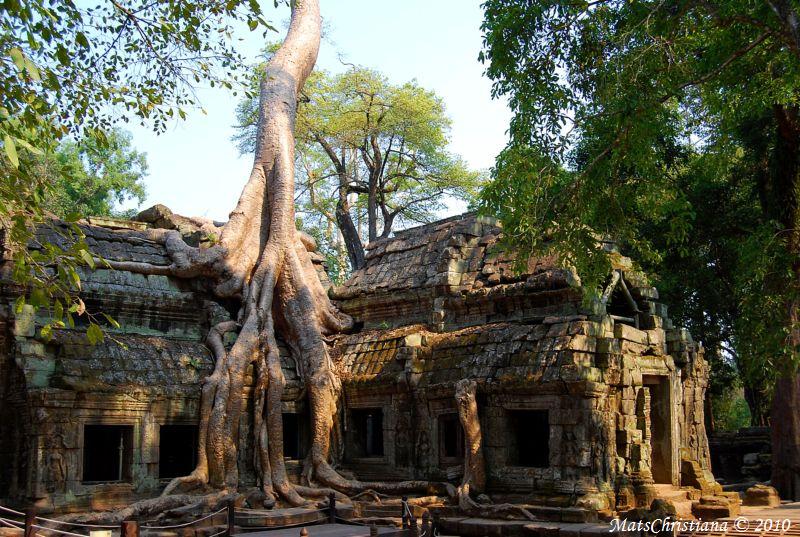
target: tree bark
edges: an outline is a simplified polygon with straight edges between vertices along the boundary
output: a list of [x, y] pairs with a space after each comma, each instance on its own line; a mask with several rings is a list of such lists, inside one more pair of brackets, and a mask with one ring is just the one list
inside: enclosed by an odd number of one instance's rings
[[375, 175], [371, 173], [370, 178], [367, 204], [368, 214], [368, 234], [369, 242], [372, 242], [376, 240], [378, 236], [377, 231], [377, 210], [378, 206], [377, 201], [377, 179], [372, 177]]
[[465, 443], [464, 466], [464, 472], [461, 484], [459, 488], [459, 502], [467, 504], [461, 507], [466, 507], [471, 494], [479, 494], [484, 491], [486, 480], [485, 464], [482, 447], [482, 433], [478, 414], [476, 398], [477, 392], [477, 383], [473, 380], [463, 379], [457, 383], [455, 395], [459, 418], [464, 434]]
[[362, 268], [365, 264], [365, 258], [364, 249], [357, 229], [350, 214], [349, 203], [346, 199], [346, 193], [343, 197], [340, 193], [340, 198], [337, 203], [336, 210], [336, 217], [338, 225], [343, 237], [351, 266], [354, 271]]
[[[464, 434], [465, 445], [464, 472], [461, 484], [456, 491], [456, 496], [460, 510], [465, 515], [483, 518], [494, 518], [498, 517], [519, 518], [530, 520], [537, 520], [528, 510], [520, 506], [506, 503], [500, 504], [485, 503], [477, 501], [471, 497], [482, 495], [486, 486], [486, 476], [485, 461], [482, 448], [482, 434], [477, 405], [477, 383], [471, 379], [462, 379], [456, 383], [455, 396], [459, 418]], [[489, 501], [485, 494], [482, 499]]]
[[[211, 329], [206, 341], [216, 360], [214, 371], [202, 384], [197, 466], [191, 475], [175, 479], [165, 488], [162, 497], [189, 484], [207, 484], [219, 490], [235, 491], [239, 485], [238, 458], [239, 425], [245, 405], [244, 382], [248, 365], [254, 364], [257, 377], [254, 393], [253, 427], [256, 471], [268, 502], [279, 498], [292, 505], [306, 504], [306, 497], [316, 497], [333, 489], [350, 494], [367, 489], [397, 493], [414, 491], [453, 492], [446, 484], [417, 481], [394, 483], [360, 482], [343, 478], [331, 465], [331, 437], [335, 430], [342, 387], [327, 348], [326, 337], [352, 328], [352, 320], [335, 309], [319, 279], [309, 253], [314, 248], [313, 239], [296, 231], [294, 207], [294, 126], [299, 92], [315, 63], [320, 41], [321, 22], [317, 0], [294, 0], [289, 30], [282, 46], [269, 61], [262, 79], [255, 158], [252, 171], [238, 202], [214, 247], [205, 249], [189, 247], [176, 230], [153, 231], [153, 238], [163, 242], [174, 263], [169, 267], [158, 267], [142, 263], [108, 263], [112, 268], [185, 277], [206, 276], [215, 280], [214, 290], [221, 297], [241, 297], [241, 305], [237, 320], [220, 323]], [[285, 383], [276, 334], [279, 330], [297, 363], [309, 402], [312, 443], [304, 475], [310, 487], [293, 485], [288, 479], [284, 463], [281, 403]], [[239, 329], [239, 333], [230, 351], [223, 344], [225, 334]], [[157, 505], [172, 505], [176, 500], [166, 498]]]
[[378, 213], [378, 198], [381, 178], [383, 167], [383, 157], [378, 142], [373, 135], [369, 137], [370, 147], [361, 147], [362, 157], [367, 167], [369, 175], [368, 180], [367, 204], [368, 224], [368, 234], [369, 242], [375, 241], [378, 237], [377, 227]]
[[770, 410], [770, 402], [763, 385], [756, 385], [752, 386], [747, 384], [747, 379], [745, 379], [744, 392], [744, 397], [750, 410], [751, 416], [751, 424], [754, 426], [767, 426], [767, 420]]
[[795, 501], [800, 500], [800, 415], [797, 411], [800, 406], [800, 376], [795, 373], [779, 378], [776, 384], [773, 402], [771, 421], [772, 459], [772, 473], [771, 480], [772, 484], [779, 492], [782, 499]]
[[783, 224], [787, 249], [792, 258], [793, 281], [789, 282], [790, 297], [787, 306], [787, 325], [789, 333], [787, 343], [793, 356], [791, 364], [784, 364], [775, 388], [771, 416], [772, 444], [772, 483], [778, 490], [782, 499], [800, 500], [800, 379], [798, 375], [796, 355], [800, 349], [800, 299], [798, 287], [800, 283], [800, 159], [800, 110], [796, 107], [774, 106], [774, 113], [777, 123], [774, 171], [771, 178], [772, 204], [770, 211]]
[[351, 191], [350, 182], [348, 176], [344, 150], [340, 158], [333, 147], [321, 134], [314, 134], [315, 138], [330, 159], [336, 171], [339, 183], [337, 203], [335, 213], [336, 222], [343, 237], [352, 269], [357, 270], [364, 266], [365, 262], [364, 249], [360, 236], [352, 219], [348, 197]]

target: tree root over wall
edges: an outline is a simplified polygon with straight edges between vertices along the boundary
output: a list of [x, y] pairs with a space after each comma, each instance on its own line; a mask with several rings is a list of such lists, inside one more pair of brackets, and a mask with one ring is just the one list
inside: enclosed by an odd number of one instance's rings
[[[418, 491], [439, 494], [453, 491], [449, 485], [424, 481], [398, 482], [362, 482], [345, 478], [330, 464], [331, 444], [342, 388], [327, 348], [327, 338], [352, 328], [352, 320], [335, 309], [321, 284], [308, 252], [314, 248], [313, 240], [296, 230], [294, 207], [294, 122], [299, 91], [313, 68], [319, 48], [321, 23], [318, 0], [295, 0], [289, 30], [283, 44], [270, 61], [260, 85], [260, 106], [255, 158], [251, 174], [227, 223], [220, 229], [206, 222], [197, 223], [202, 229], [219, 231], [217, 243], [207, 248], [189, 247], [177, 230], [152, 230], [153, 238], [164, 244], [173, 262], [168, 268], [135, 262], [106, 262], [113, 268], [147, 274], [209, 278], [218, 297], [238, 297], [242, 303], [237, 320], [220, 323], [212, 328], [206, 340], [216, 359], [214, 371], [202, 385], [197, 468], [188, 476], [174, 479], [163, 491], [162, 499], [131, 507], [130, 515], [159, 508], [173, 509], [177, 503], [196, 503], [198, 498], [172, 494], [198, 487], [235, 492], [239, 483], [237, 442], [241, 415], [246, 407], [243, 397], [245, 374], [249, 365], [254, 363], [257, 376], [253, 422], [256, 468], [266, 505], [279, 500], [293, 506], [301, 506], [334, 490], [349, 496], [368, 489], [383, 493], [398, 494]], [[307, 393], [311, 419], [311, 445], [303, 474], [307, 487], [290, 483], [284, 463], [281, 401], [285, 384], [275, 332], [279, 330], [296, 360]], [[225, 333], [238, 331], [238, 337], [230, 351], [222, 344]]]
[[[486, 485], [486, 478], [485, 461], [482, 448], [482, 434], [476, 399], [477, 391], [477, 382], [470, 379], [462, 379], [456, 385], [455, 395], [460, 422], [464, 431], [465, 445], [464, 473], [461, 485], [457, 488], [457, 499], [460, 510], [471, 517], [488, 518], [522, 517], [531, 520], [535, 520], [534, 515], [524, 508], [510, 504], [492, 504], [488, 502], [488, 497], [482, 494]], [[471, 495], [476, 495], [481, 502], [474, 500]]]

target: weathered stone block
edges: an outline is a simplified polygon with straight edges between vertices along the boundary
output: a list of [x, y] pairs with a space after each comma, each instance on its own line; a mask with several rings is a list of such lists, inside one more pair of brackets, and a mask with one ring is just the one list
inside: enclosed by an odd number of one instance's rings
[[744, 496], [743, 504], [747, 506], [761, 506], [776, 507], [780, 505], [781, 501], [777, 491], [774, 487], [761, 484], [758, 484], [747, 489]]
[[[14, 322], [13, 335], [20, 337], [33, 337], [35, 334], [35, 315], [34, 308], [27, 304], [23, 306], [21, 313], [15, 314]], [[13, 309], [10, 305], [9, 307]]]
[[701, 501], [693, 504], [692, 507], [692, 514], [697, 518], [701, 520], [714, 520], [722, 518], [728, 518], [738, 516], [739, 512], [739, 509], [738, 505], [734, 505], [722, 503], [717, 504], [707, 503], [703, 503], [702, 498]]
[[622, 340], [620, 343], [620, 349], [622, 353], [634, 355], [643, 355], [648, 350], [647, 341], [643, 344], [626, 340]]
[[625, 324], [617, 323], [614, 328], [614, 333], [615, 337], [628, 341], [645, 345], [648, 343], [648, 337], [646, 332]]
[[593, 353], [596, 349], [596, 338], [583, 335], [574, 335], [566, 346], [567, 349]]
[[565, 336], [569, 334], [569, 323], [561, 322], [551, 325], [546, 337], [554, 337]]

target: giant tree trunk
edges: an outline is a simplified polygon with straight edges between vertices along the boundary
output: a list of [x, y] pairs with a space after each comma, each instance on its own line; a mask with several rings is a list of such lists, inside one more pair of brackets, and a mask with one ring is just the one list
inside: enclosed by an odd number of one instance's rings
[[354, 271], [363, 267], [365, 263], [365, 256], [363, 244], [350, 214], [350, 206], [347, 197], [349, 192], [347, 188], [347, 178], [345, 174], [344, 178], [340, 176], [339, 195], [335, 212], [337, 223], [342, 234], [346, 247], [352, 270]]
[[525, 508], [511, 504], [491, 504], [489, 498], [484, 493], [486, 485], [486, 472], [485, 461], [482, 448], [482, 432], [478, 413], [477, 398], [477, 382], [471, 379], [462, 379], [456, 383], [455, 396], [459, 418], [464, 433], [465, 449], [463, 478], [461, 484], [456, 491], [456, 495], [459, 507], [463, 514], [481, 518], [493, 518], [497, 517], [535, 520], [534, 516]]
[[771, 420], [772, 452], [772, 484], [779, 492], [782, 499], [795, 501], [800, 500], [800, 415], [797, 411], [800, 406], [800, 375], [793, 374], [778, 380], [775, 387]]
[[[793, 281], [789, 282], [789, 297], [787, 306], [788, 346], [795, 357], [800, 350], [800, 271], [800, 107], [776, 105], [773, 112], [777, 123], [775, 155], [771, 177], [771, 211], [783, 225], [787, 249], [792, 258], [792, 269]], [[771, 418], [772, 438], [772, 483], [778, 490], [783, 499], [800, 500], [800, 379], [795, 360], [785, 366], [775, 386]]]
[[484, 491], [486, 479], [485, 464], [482, 447], [482, 433], [478, 414], [476, 397], [477, 393], [477, 383], [473, 380], [463, 379], [457, 383], [455, 395], [459, 418], [464, 434], [465, 443], [464, 464], [464, 472], [461, 485], [458, 490], [460, 508], [465, 509], [473, 508], [475, 504], [471, 502], [470, 495], [475, 494], [480, 494]]
[[[161, 495], [166, 495], [188, 483], [206, 483], [216, 489], [236, 491], [239, 483], [238, 454], [239, 424], [245, 407], [244, 385], [246, 369], [253, 363], [257, 378], [254, 393], [253, 429], [257, 471], [268, 502], [278, 497], [293, 505], [305, 504], [305, 497], [320, 497], [320, 484], [347, 493], [356, 493], [368, 488], [385, 492], [406, 492], [416, 490], [450, 492], [446, 485], [421, 481], [394, 483], [364, 483], [343, 478], [330, 464], [331, 441], [342, 387], [326, 345], [326, 337], [351, 328], [352, 320], [335, 309], [322, 286], [308, 252], [314, 241], [296, 230], [294, 207], [294, 128], [298, 94], [315, 63], [320, 41], [320, 18], [318, 0], [294, 0], [290, 27], [284, 43], [268, 63], [262, 82], [255, 158], [252, 173], [214, 248], [202, 249], [188, 246], [177, 231], [153, 232], [165, 245], [174, 263], [169, 267], [157, 267], [143, 263], [108, 263], [115, 268], [146, 273], [191, 277], [204, 276], [214, 280], [217, 295], [242, 299], [238, 319], [213, 326], [206, 340], [216, 359], [214, 371], [202, 384], [197, 466], [191, 475], [172, 480]], [[279, 332], [292, 353], [305, 386], [310, 411], [311, 445], [303, 474], [310, 487], [293, 485], [287, 478], [283, 454], [281, 401], [285, 383], [275, 332]], [[230, 351], [222, 344], [226, 333], [240, 330]]]
[[364, 266], [365, 262], [364, 248], [359, 233], [352, 219], [348, 197], [351, 191], [346, 162], [346, 156], [344, 148], [339, 156], [334, 148], [321, 134], [315, 134], [314, 138], [321, 146], [335, 167], [338, 178], [338, 195], [335, 216], [338, 226], [343, 236], [352, 270], [357, 270]]

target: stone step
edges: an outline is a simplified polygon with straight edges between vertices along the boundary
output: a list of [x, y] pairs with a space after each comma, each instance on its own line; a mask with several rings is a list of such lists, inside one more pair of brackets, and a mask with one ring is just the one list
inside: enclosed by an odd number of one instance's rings
[[693, 515], [699, 519], [704, 520], [712, 520], [735, 517], [739, 515], [741, 505], [741, 501], [737, 493], [727, 493], [723, 492], [721, 495], [707, 496], [701, 497], [699, 501], [694, 503], [692, 507]]
[[657, 484], [653, 486], [656, 490], [658, 498], [665, 500], [675, 507], [677, 516], [682, 519], [694, 519], [693, 506], [697, 501], [698, 492], [693, 489], [679, 488], [669, 484]]
[[375, 524], [377, 526], [385, 526], [402, 527], [402, 518], [398, 517], [362, 517], [353, 520], [357, 522], [369, 525]]
[[[196, 528], [190, 527], [177, 532], [178, 537], [190, 537], [194, 534], [194, 537], [208, 537], [221, 533], [219, 532], [227, 531], [228, 527], [226, 523], [225, 525], [215, 525]], [[239, 526], [235, 526], [234, 529], [235, 534], [243, 533], [244, 529]], [[146, 533], [142, 535], [154, 535]], [[195, 532], [191, 532], [193, 528]]]
[[[556, 507], [528, 504], [517, 504], [518, 506], [527, 510], [538, 520], [549, 522], [582, 523], [598, 522], [598, 515], [596, 511], [575, 507]], [[454, 509], [438, 507], [434, 508], [432, 506], [429, 511], [438, 513], [441, 519], [447, 518], [459, 520], [465, 518]], [[481, 519], [470, 519], [473, 520], [483, 520]]]
[[599, 519], [596, 511], [584, 509], [576, 507], [553, 507], [537, 505], [521, 505], [538, 519], [545, 521], [559, 522], [578, 523], [595, 522]]
[[535, 522], [524, 525], [524, 537], [596, 537], [605, 536], [619, 533], [612, 533], [609, 524], [587, 523], [581, 524], [545, 522]]
[[519, 520], [505, 520], [474, 518], [447, 517], [439, 519], [439, 532], [457, 535], [464, 537], [521, 537], [523, 534], [523, 528], [531, 521]]
[[[255, 510], [237, 511], [236, 516], [236, 525], [244, 527], [275, 527], [302, 524], [309, 524], [328, 520], [328, 514], [326, 510], [322, 509], [310, 509], [297, 507], [299, 508], [292, 508], [273, 510]], [[337, 508], [337, 513], [342, 516], [338, 507]]]
[[690, 500], [685, 500], [681, 501], [669, 501], [675, 507], [676, 511], [676, 515], [681, 519], [687, 520], [694, 518], [693, 511], [693, 505], [698, 502]]
[[[355, 509], [356, 514], [360, 517], [379, 517], [383, 518], [402, 517], [403, 511], [402, 505], [398, 504], [378, 504], [363, 502], [356, 502]], [[414, 505], [409, 505], [409, 510], [416, 518], [420, 519], [425, 510], [424, 508]]]
[[380, 506], [376, 505], [374, 506], [363, 506], [360, 511], [361, 511], [362, 517], [402, 517], [402, 508], [399, 506]]
[[666, 500], [687, 500], [698, 499], [693, 497], [693, 491], [673, 486], [673, 485], [657, 484], [653, 486], [657, 493], [657, 497]]

